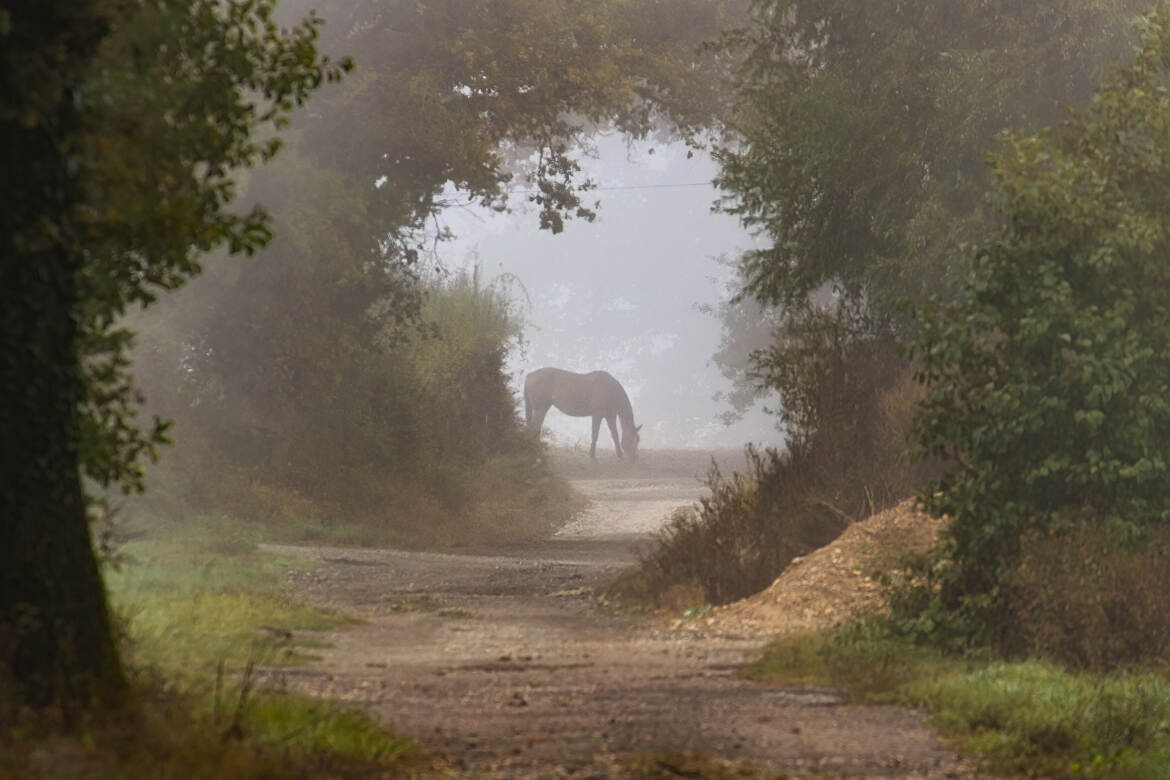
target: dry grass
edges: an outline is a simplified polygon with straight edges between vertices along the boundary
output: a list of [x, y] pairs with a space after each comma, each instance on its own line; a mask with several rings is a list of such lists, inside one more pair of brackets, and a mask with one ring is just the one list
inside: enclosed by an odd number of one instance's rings
[[677, 510], [657, 535], [656, 544], [642, 559], [638, 572], [618, 580], [609, 590], [609, 595], [621, 601], [647, 603], [657, 608], [668, 607], [679, 592], [698, 587], [702, 602], [719, 605], [728, 603], [762, 590], [794, 558], [832, 541], [848, 522], [831, 504], [813, 504], [809, 499], [818, 484], [815, 461], [801, 450], [782, 454], [772, 450], [761, 453], [750, 447], [746, 451], [749, 469], [726, 477], [714, 466], [707, 477], [708, 492], [695, 507]]
[[1017, 655], [1050, 658], [1079, 669], [1106, 670], [1138, 664], [1165, 665], [1170, 654], [1170, 596], [1165, 589], [1170, 577], [1170, 533], [1153, 531], [1128, 540], [1123, 532], [1106, 526], [1068, 530], [1025, 539], [1023, 559], [1009, 586], [1011, 613], [1010, 625], [1004, 628], [1009, 651]]

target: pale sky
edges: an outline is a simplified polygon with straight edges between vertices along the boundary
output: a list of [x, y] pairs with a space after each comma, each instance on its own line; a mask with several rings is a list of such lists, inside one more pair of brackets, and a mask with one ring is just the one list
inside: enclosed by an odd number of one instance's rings
[[[718, 192], [708, 184], [718, 169], [708, 156], [697, 152], [690, 159], [683, 144], [640, 143], [631, 151], [617, 135], [598, 139], [598, 158], [586, 160], [588, 172], [602, 189], [588, 198], [602, 200], [597, 222], [570, 221], [557, 237], [538, 229], [534, 207], [502, 215], [480, 208], [448, 209], [447, 224], [459, 238], [439, 246], [440, 259], [451, 269], [478, 263], [487, 279], [513, 274], [520, 282], [511, 286], [527, 312], [526, 346], [509, 361], [518, 392], [526, 371], [548, 365], [579, 371], [605, 369], [621, 380], [631, 398], [637, 422], [644, 425], [642, 447], [740, 446], [750, 441], [780, 444], [773, 417], [757, 410], [729, 429], [715, 418], [726, 406], [712, 400], [712, 394], [729, 388], [710, 358], [720, 342], [720, 322], [696, 306], [715, 303], [723, 296], [729, 270], [715, 261], [720, 255], [733, 256], [753, 242], [732, 217], [710, 213]], [[589, 420], [568, 418], [552, 410], [545, 426], [561, 444], [589, 443]], [[611, 447], [604, 425], [598, 449]], [[523, 207], [522, 196], [516, 195], [514, 205]], [[643, 189], [604, 189], [612, 187], [647, 187]]]

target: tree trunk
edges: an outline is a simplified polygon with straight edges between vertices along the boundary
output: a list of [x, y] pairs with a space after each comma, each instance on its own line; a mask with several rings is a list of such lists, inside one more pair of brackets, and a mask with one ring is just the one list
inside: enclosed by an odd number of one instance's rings
[[0, 706], [7, 708], [57, 706], [67, 714], [94, 704], [116, 704], [126, 685], [112, 633], [104, 587], [94, 555], [81, 482], [79, 408], [83, 386], [78, 344], [78, 272], [84, 261], [83, 251], [72, 238], [69, 226], [80, 197], [73, 155], [80, 119], [74, 88], [106, 29], [103, 20], [93, 11], [94, 3], [43, 0], [9, 7], [9, 35], [0, 34], [0, 248], [0, 468]]

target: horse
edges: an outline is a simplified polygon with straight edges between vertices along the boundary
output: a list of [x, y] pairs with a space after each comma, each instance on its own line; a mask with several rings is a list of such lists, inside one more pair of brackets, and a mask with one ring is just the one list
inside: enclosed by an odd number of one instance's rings
[[[525, 417], [527, 425], [538, 435], [550, 406], [554, 406], [564, 414], [575, 417], [592, 417], [592, 441], [589, 456], [594, 459], [601, 420], [606, 419], [619, 460], [623, 457], [623, 447], [632, 462], [636, 462], [641, 425], [635, 425], [631, 403], [624, 389], [616, 379], [604, 370], [582, 374], [550, 367], [534, 370], [526, 377], [524, 385]], [[614, 418], [621, 421], [622, 434], [620, 442]]]

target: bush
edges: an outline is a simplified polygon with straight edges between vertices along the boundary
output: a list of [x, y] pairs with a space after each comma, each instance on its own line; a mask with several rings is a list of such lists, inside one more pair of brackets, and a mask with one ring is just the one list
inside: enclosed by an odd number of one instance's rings
[[1009, 585], [1005, 643], [1015, 654], [1055, 659], [1073, 667], [1099, 670], [1140, 663], [1164, 664], [1170, 647], [1170, 596], [1164, 586], [1170, 579], [1170, 537], [1164, 531], [1153, 538], [1127, 540], [1114, 529], [1091, 528], [1029, 536], [1024, 542], [1021, 562]]
[[181, 446], [165, 453], [166, 461], [145, 500], [156, 513], [216, 512], [266, 524], [268, 538], [428, 547], [541, 535], [571, 519], [582, 503], [566, 482], [552, 471], [540, 442], [527, 434], [517, 412], [514, 384], [503, 367], [509, 350], [519, 343], [522, 323], [506, 288], [483, 282], [475, 271], [421, 280], [419, 322], [363, 334], [365, 359], [320, 366], [319, 373], [284, 383], [280, 400], [258, 410], [243, 401], [248, 395], [215, 372], [220, 368], [189, 341], [167, 349], [196, 355], [180, 359], [158, 345], [145, 364], [155, 375], [144, 380], [163, 415], [175, 419], [174, 438]]
[[725, 478], [713, 463], [707, 478], [708, 493], [694, 507], [677, 510], [665, 527], [658, 532], [655, 547], [642, 558], [640, 578], [619, 582], [617, 594], [649, 599], [657, 606], [669, 606], [667, 594], [696, 586], [704, 601], [718, 606], [761, 591], [794, 558], [831, 541], [844, 529], [850, 519], [828, 500], [816, 500], [818, 479], [815, 461], [801, 448], [783, 454], [771, 449], [761, 452], [750, 446], [746, 450], [749, 473]]
[[[677, 512], [658, 536], [653, 549], [644, 555], [639, 571], [617, 582], [611, 593], [627, 599], [648, 601], [660, 608], [674, 608], [677, 595], [696, 593], [706, 602], [718, 605], [749, 596], [767, 587], [792, 559], [833, 541], [851, 522], [893, 506], [910, 495], [938, 468], [934, 463], [909, 464], [902, 456], [919, 390], [906, 364], [886, 340], [865, 341], [828, 328], [811, 330], [800, 349], [808, 353], [801, 365], [813, 366], [808, 375], [791, 379], [795, 388], [784, 397], [795, 405], [784, 418], [795, 427], [786, 452], [747, 448], [747, 471], [727, 478], [714, 467], [708, 475], [709, 494], [695, 507]], [[819, 340], [836, 332], [840, 339]]]
[[[953, 460], [957, 465], [922, 494], [932, 515], [949, 517], [947, 554], [954, 565], [940, 584], [934, 613], [948, 613], [971, 643], [1011, 642], [1016, 631], [1010, 603], [1026, 537], [1036, 541], [1063, 528], [1121, 521], [1138, 525], [1164, 525], [1170, 516], [1170, 311], [1170, 264], [1170, 93], [1164, 88], [1170, 76], [1170, 4], [1162, 2], [1139, 23], [1144, 35], [1133, 62], [1109, 71], [1088, 110], [1072, 112], [1067, 122], [1029, 137], [1015, 137], [995, 162], [1000, 229], [981, 245], [962, 301], [922, 318], [923, 334], [915, 349], [927, 395], [914, 429], [923, 452]], [[1066, 625], [1058, 634], [1092, 618], [1084, 605], [1059, 605], [1038, 591], [1023, 609]], [[1050, 559], [1041, 565], [1071, 584], [1076, 564]], [[1057, 555], [1073, 554], [1077, 542]]]

